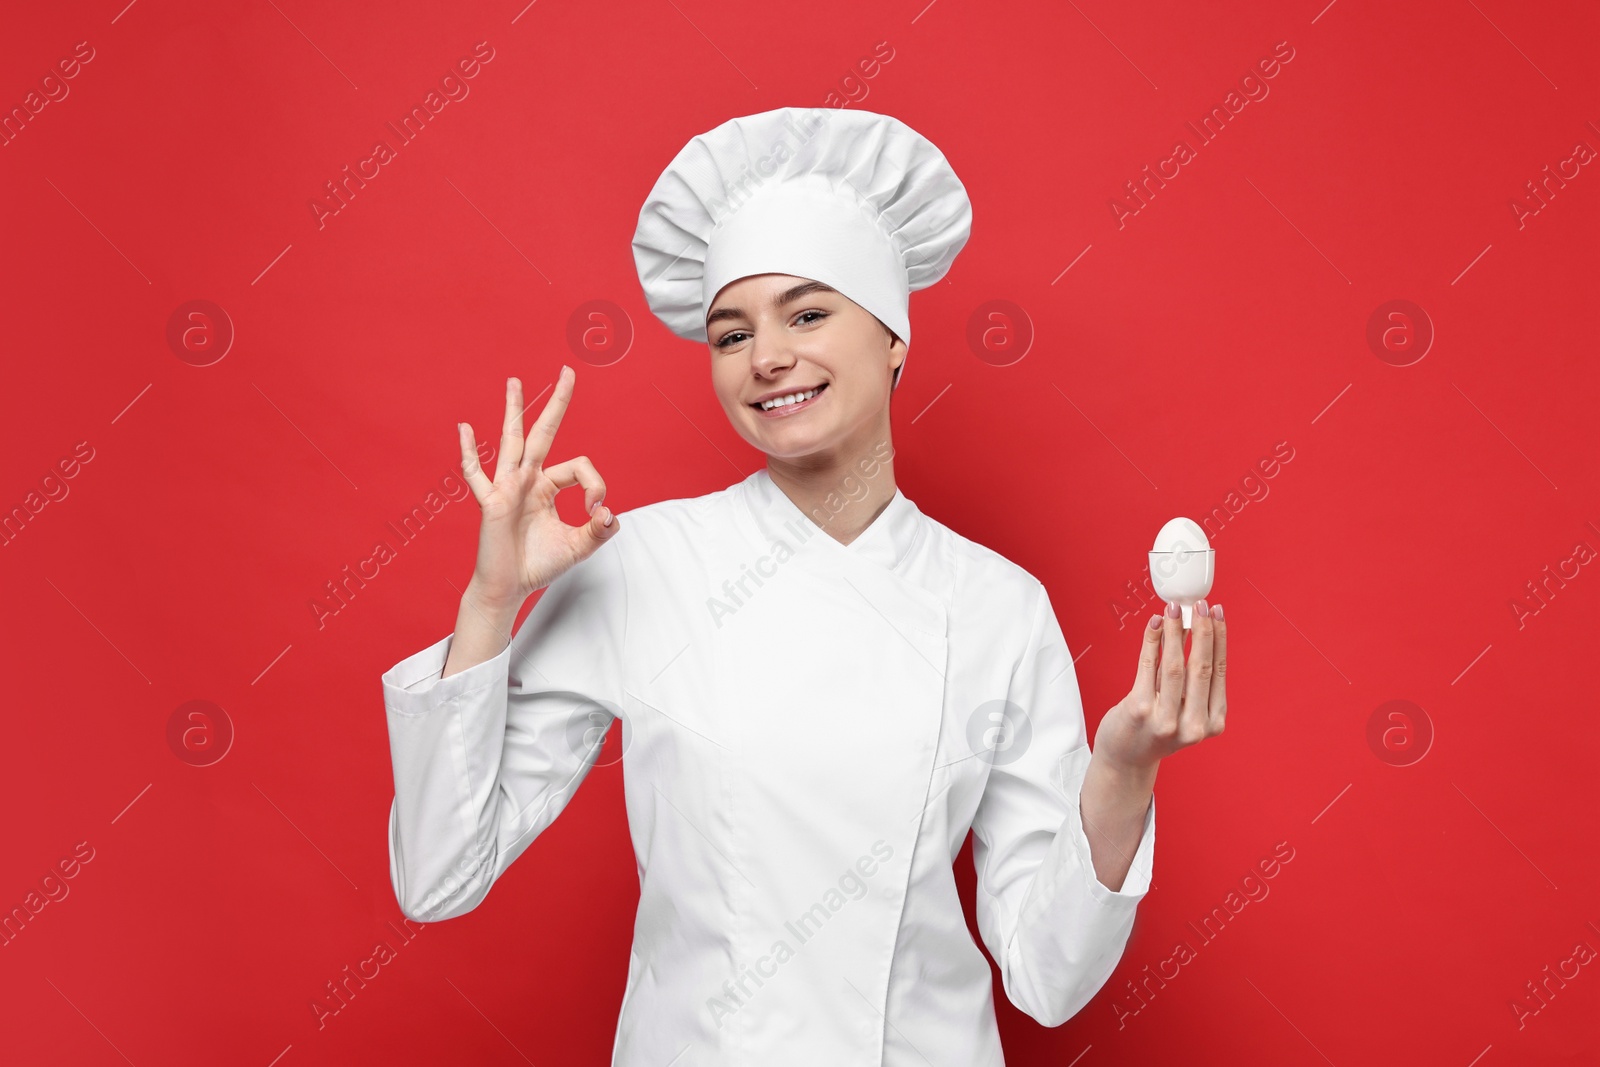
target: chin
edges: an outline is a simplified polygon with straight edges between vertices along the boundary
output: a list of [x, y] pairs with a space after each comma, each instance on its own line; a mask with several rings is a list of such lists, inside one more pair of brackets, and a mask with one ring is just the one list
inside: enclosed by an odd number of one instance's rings
[[761, 427], [747, 439], [752, 445], [769, 456], [784, 459], [797, 459], [808, 455], [831, 450], [837, 443], [838, 436], [828, 431], [811, 428], [788, 430], [784, 428], [772, 428]]

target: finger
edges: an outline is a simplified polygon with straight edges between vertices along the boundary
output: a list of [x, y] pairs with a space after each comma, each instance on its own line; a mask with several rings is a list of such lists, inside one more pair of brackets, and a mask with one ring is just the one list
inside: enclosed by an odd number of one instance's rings
[[605, 483], [588, 457], [580, 456], [544, 469], [544, 474], [554, 483], [558, 490], [577, 484], [583, 485], [586, 513], [592, 514], [596, 506], [603, 501], [606, 490]]
[[1175, 730], [1181, 704], [1184, 679], [1184, 641], [1185, 637], [1180, 608], [1175, 604], [1169, 604], [1163, 622], [1162, 656], [1159, 668], [1155, 723], [1158, 730]]
[[1225, 692], [1227, 629], [1221, 605], [1212, 606], [1212, 619], [1214, 627], [1213, 648], [1213, 672], [1209, 698], [1209, 721], [1213, 733], [1221, 732], [1225, 726], [1226, 710], [1226, 696]]
[[528, 435], [526, 451], [523, 455], [523, 466], [542, 467], [552, 444], [557, 430], [573, 393], [575, 374], [570, 367], [563, 365], [557, 379], [552, 395]]
[[507, 379], [505, 412], [501, 440], [501, 453], [496, 472], [497, 479], [501, 472], [518, 466], [523, 456], [522, 390], [520, 380], [513, 377]]
[[1163, 632], [1161, 615], [1152, 615], [1144, 628], [1138, 666], [1132, 692], [1136, 707], [1152, 708], [1156, 697], [1157, 669], [1160, 657]]
[[1180, 737], [1187, 741], [1196, 741], [1206, 736], [1209, 712], [1209, 693], [1213, 671], [1213, 623], [1209, 616], [1209, 607], [1202, 598], [1195, 606], [1192, 619], [1191, 635], [1180, 724]]
[[472, 429], [469, 423], [458, 423], [458, 436], [462, 455], [461, 468], [469, 487], [480, 506], [485, 502], [493, 487], [492, 483], [482, 470], [477, 453]]

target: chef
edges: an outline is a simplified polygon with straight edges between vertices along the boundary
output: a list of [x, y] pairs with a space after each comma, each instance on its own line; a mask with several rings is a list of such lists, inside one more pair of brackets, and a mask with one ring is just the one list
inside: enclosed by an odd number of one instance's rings
[[[1145, 630], [1133, 690], [1103, 718], [1091, 753], [1073, 661], [1044, 586], [1021, 567], [926, 515], [896, 487], [888, 408], [911, 342], [908, 295], [943, 278], [971, 232], [968, 196], [939, 149], [897, 119], [859, 110], [785, 108], [733, 119], [689, 141], [660, 176], [641, 211], [632, 249], [649, 308], [677, 335], [706, 345], [714, 391], [736, 432], [767, 457], [765, 467], [720, 491], [611, 512], [600, 475], [586, 457], [546, 463], [575, 378], [564, 366], [550, 400], [524, 441], [521, 382], [511, 378], [495, 478], [480, 469], [470, 425], [458, 426], [465, 475], [484, 513], [476, 566], [452, 633], [382, 675], [395, 784], [389, 827], [392, 885], [403, 913], [426, 923], [466, 914], [564, 809], [599, 757], [607, 725], [620, 718], [626, 804], [641, 890], [611, 1063], [617, 1067], [1003, 1064], [988, 964], [965, 925], [951, 864], [973, 830], [977, 925], [1012, 1003], [1045, 1026], [1058, 1026], [1085, 1006], [1114, 971], [1151, 878], [1155, 837], [1153, 783], [1160, 758], [1223, 730], [1225, 635], [1220, 609], [1197, 605], [1187, 658], [1180, 618], [1153, 616]], [[571, 527], [555, 514], [556, 492], [581, 484], [591, 520]], [[543, 588], [522, 628], [510, 633], [519, 606]]]

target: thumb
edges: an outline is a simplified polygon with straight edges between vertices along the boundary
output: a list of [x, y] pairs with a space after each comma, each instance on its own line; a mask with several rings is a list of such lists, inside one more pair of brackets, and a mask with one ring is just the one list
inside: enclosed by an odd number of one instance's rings
[[[590, 520], [581, 525], [567, 527], [565, 533], [574, 563], [586, 560], [617, 532], [621, 524], [607, 507], [600, 506], [595, 508]], [[608, 518], [611, 522], [610, 526], [603, 525]]]
[[597, 546], [614, 536], [620, 527], [620, 522], [609, 508], [604, 505], [597, 506], [585, 528], [592, 542]]

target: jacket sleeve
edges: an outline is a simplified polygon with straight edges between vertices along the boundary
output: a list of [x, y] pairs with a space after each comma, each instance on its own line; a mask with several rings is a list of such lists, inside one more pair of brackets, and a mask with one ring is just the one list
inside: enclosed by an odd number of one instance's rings
[[1129, 871], [1119, 890], [1108, 889], [1096, 876], [1080, 812], [1079, 795], [1091, 754], [1075, 671], [1065, 640], [1042, 583], [1037, 590], [1028, 644], [1012, 676], [1006, 710], [1009, 743], [981, 754], [993, 764], [974, 821], [974, 860], [977, 873], [976, 919], [986, 946], [1001, 970], [1004, 989], [1013, 1004], [1045, 1026], [1059, 1026], [1086, 1005], [1112, 975], [1132, 930], [1135, 910], [1150, 885], [1155, 837], [1153, 797]]
[[627, 599], [619, 533], [547, 586], [506, 648], [493, 658], [442, 679], [453, 634], [402, 661], [381, 675], [395, 787], [388, 828], [391, 882], [402, 913], [422, 923], [457, 917], [477, 907], [503, 872], [562, 811], [595, 763], [613, 718], [620, 714]]

